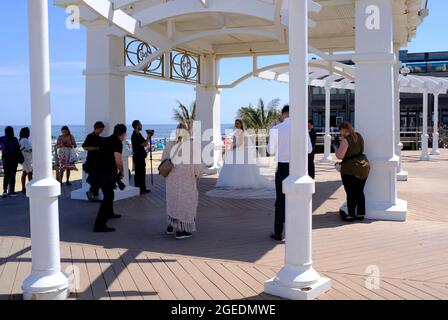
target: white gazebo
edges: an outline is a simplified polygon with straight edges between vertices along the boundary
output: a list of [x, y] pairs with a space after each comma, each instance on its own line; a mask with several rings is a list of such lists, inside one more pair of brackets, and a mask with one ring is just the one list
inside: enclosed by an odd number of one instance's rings
[[[314, 181], [307, 175], [307, 143], [309, 52], [317, 54], [328, 61], [352, 60], [357, 64], [356, 77], [357, 126], [364, 134], [367, 146], [366, 151], [374, 167], [366, 190], [368, 219], [406, 220], [407, 203], [397, 198], [396, 180], [398, 161], [395, 151], [395, 103], [394, 69], [397, 49], [405, 46], [415, 36], [416, 30], [427, 13], [425, 0], [243, 0], [55, 0], [55, 4], [66, 8], [80, 18], [87, 29], [86, 107], [86, 128], [91, 127], [96, 120], [104, 120], [109, 131], [115, 123], [125, 123], [125, 78], [130, 74], [154, 77], [162, 80], [179, 81], [195, 85], [197, 98], [197, 120], [201, 121], [201, 131], [214, 130], [205, 144], [212, 142], [215, 153], [214, 161], [207, 163], [211, 167], [217, 164], [221, 141], [220, 132], [220, 101], [219, 60], [230, 57], [289, 54], [289, 76], [292, 143], [290, 177], [283, 182], [286, 196], [286, 254], [284, 267], [276, 277], [266, 282], [266, 293], [292, 299], [312, 299], [330, 289], [330, 280], [321, 277], [312, 265], [312, 196], [315, 191]], [[28, 193], [31, 203], [31, 222], [33, 265], [32, 273], [23, 286], [24, 298], [64, 298], [67, 293], [67, 279], [60, 273], [57, 203], [59, 185], [51, 178], [50, 139], [50, 118], [48, 57], [47, 0], [29, 0], [33, 126], [36, 174]]]

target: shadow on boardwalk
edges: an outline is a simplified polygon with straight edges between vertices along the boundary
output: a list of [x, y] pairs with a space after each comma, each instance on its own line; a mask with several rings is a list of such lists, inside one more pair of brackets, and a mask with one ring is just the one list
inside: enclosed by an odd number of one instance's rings
[[[118, 231], [111, 234], [97, 234], [92, 232], [93, 224], [99, 204], [79, 201], [74, 201], [69, 198], [70, 192], [80, 186], [80, 181], [74, 182], [71, 188], [63, 186], [59, 204], [61, 236], [61, 241], [86, 244], [108, 248], [129, 248], [169, 254], [196, 256], [217, 259], [231, 259], [249, 262], [254, 262], [278, 245], [268, 237], [273, 228], [275, 199], [251, 200], [232, 200], [207, 197], [205, 193], [213, 188], [216, 182], [215, 178], [204, 178], [199, 182], [200, 200], [198, 215], [198, 231], [193, 238], [186, 241], [178, 241], [164, 234], [165, 226], [165, 187], [162, 179], [156, 175], [151, 194], [117, 202], [115, 212], [124, 215], [122, 219], [110, 222]], [[28, 200], [23, 194], [15, 198], [0, 199], [2, 225], [0, 225], [0, 234], [9, 236], [29, 237], [29, 207]], [[316, 182], [316, 194], [314, 198], [314, 208], [320, 207], [341, 185], [340, 181]], [[342, 225], [336, 214], [315, 217], [314, 228], [329, 228]]]

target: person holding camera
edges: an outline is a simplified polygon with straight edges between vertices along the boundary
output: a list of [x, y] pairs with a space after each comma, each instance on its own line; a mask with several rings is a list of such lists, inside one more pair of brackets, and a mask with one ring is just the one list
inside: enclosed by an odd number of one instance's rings
[[[87, 158], [85, 163], [83, 166], [84, 173], [91, 174], [98, 159], [99, 149], [100, 144], [102, 139], [100, 135], [103, 133], [105, 126], [103, 122], [99, 121], [94, 124], [94, 131], [87, 136], [82, 146], [84, 150], [88, 152]], [[97, 200], [99, 193], [99, 185], [92, 181], [92, 183], [89, 190], [86, 194], [89, 201], [93, 201]]]
[[343, 184], [347, 195], [347, 203], [348, 213], [341, 212], [341, 218], [346, 221], [363, 220], [365, 216], [366, 210], [364, 190], [370, 171], [370, 164], [364, 153], [364, 140], [361, 134], [355, 131], [349, 122], [345, 122], [340, 125], [340, 133], [342, 141], [336, 151], [336, 157], [342, 161], [339, 166]]
[[150, 192], [146, 187], [146, 162], [147, 154], [146, 149], [153, 134], [153, 131], [148, 131], [148, 137], [146, 140], [141, 133], [142, 129], [142, 125], [139, 120], [135, 120], [132, 124], [134, 131], [131, 138], [132, 144], [133, 153], [134, 171], [135, 171], [134, 180], [135, 187], [140, 188], [140, 194], [143, 195]]
[[122, 161], [123, 142], [126, 136], [127, 127], [123, 124], [119, 124], [115, 126], [113, 135], [103, 139], [100, 143], [98, 157], [93, 173], [89, 175], [87, 183], [91, 184], [92, 181], [98, 184], [103, 194], [103, 199], [100, 206], [96, 220], [94, 230], [96, 232], [113, 232], [116, 230], [107, 226], [106, 222], [110, 219], [122, 218], [114, 213], [113, 205], [114, 199], [114, 190], [117, 184], [119, 185], [121, 190], [124, 186], [121, 180], [124, 176], [123, 159]]

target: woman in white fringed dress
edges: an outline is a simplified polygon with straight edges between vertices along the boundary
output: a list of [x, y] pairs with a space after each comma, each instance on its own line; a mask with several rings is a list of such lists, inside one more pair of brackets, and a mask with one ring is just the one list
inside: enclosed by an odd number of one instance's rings
[[168, 226], [166, 232], [171, 235], [175, 233], [177, 239], [183, 239], [190, 238], [196, 230], [196, 219], [199, 197], [197, 187], [197, 180], [202, 176], [202, 164], [193, 164], [193, 145], [191, 136], [185, 126], [179, 125], [176, 131], [176, 139], [167, 143], [162, 156], [162, 161], [170, 158], [175, 166], [166, 179], [166, 206], [167, 222]]
[[246, 135], [242, 120], [237, 119], [235, 122], [235, 130], [233, 136], [233, 144], [231, 149], [227, 152], [223, 167], [221, 168], [219, 178], [216, 187], [218, 188], [235, 189], [262, 189], [271, 188], [272, 183], [260, 174], [260, 169], [257, 165], [256, 148], [253, 137]]

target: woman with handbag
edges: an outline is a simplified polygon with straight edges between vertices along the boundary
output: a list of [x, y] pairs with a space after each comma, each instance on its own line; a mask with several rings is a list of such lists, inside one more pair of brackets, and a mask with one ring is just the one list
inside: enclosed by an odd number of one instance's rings
[[58, 174], [59, 182], [62, 183], [64, 171], [66, 171], [66, 184], [67, 186], [71, 185], [70, 181], [70, 172], [73, 170], [78, 171], [76, 166], [77, 156], [75, 149], [77, 146], [75, 140], [67, 126], [63, 126], [61, 130], [61, 134], [57, 140], [56, 147], [58, 150], [59, 170]]
[[14, 130], [11, 126], [5, 127], [5, 136], [0, 138], [0, 148], [2, 152], [2, 157], [4, 173], [3, 188], [3, 197], [6, 197], [8, 195], [12, 196], [16, 196], [15, 188], [17, 168], [19, 163], [23, 163], [23, 155], [21, 154], [20, 147], [18, 139], [14, 135]]
[[197, 179], [202, 176], [202, 165], [193, 163], [193, 144], [190, 134], [184, 125], [179, 125], [176, 131], [175, 140], [167, 143], [162, 156], [162, 162], [159, 168], [159, 173], [166, 178], [166, 198], [167, 228], [166, 233], [170, 235], [175, 234], [177, 239], [183, 239], [190, 238], [196, 230], [196, 219], [199, 195], [197, 188]]
[[345, 122], [340, 125], [340, 133], [342, 140], [339, 147], [336, 151], [336, 157], [341, 160], [340, 169], [342, 180], [347, 196], [347, 206], [348, 210], [347, 214], [341, 214], [341, 218], [346, 221], [352, 222], [356, 220], [364, 220], [366, 212], [364, 189], [370, 172], [370, 164], [364, 153], [364, 140], [361, 134], [357, 133], [353, 128], [350, 123]]

